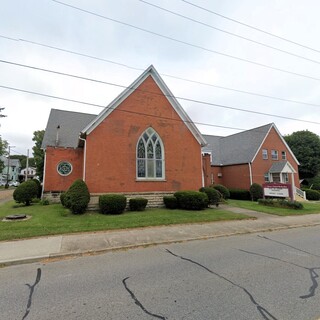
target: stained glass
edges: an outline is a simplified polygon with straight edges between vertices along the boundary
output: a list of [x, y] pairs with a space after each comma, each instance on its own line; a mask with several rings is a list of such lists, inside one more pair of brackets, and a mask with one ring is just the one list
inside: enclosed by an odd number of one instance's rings
[[69, 175], [72, 171], [72, 166], [69, 162], [63, 161], [58, 164], [57, 169], [59, 173], [59, 174], [64, 176]]
[[140, 159], [144, 159], [145, 157], [145, 147], [144, 143], [142, 139], [140, 139], [138, 146], [138, 158]]

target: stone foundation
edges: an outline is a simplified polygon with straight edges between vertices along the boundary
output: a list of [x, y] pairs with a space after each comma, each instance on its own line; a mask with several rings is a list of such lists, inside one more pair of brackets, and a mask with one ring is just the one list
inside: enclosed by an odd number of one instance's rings
[[[147, 209], [148, 208], [164, 207], [163, 198], [165, 196], [172, 196], [174, 193], [174, 191], [171, 192], [146, 192], [140, 193], [142, 192], [132, 193], [119, 193], [117, 194], [122, 194], [127, 197], [127, 202], [129, 205], [129, 199], [133, 198], [137, 198], [140, 197], [148, 199]], [[53, 191], [51, 192], [47, 192], [43, 194], [43, 199], [47, 199], [52, 203], [60, 203], [60, 197], [61, 191]], [[91, 194], [90, 197], [90, 201], [88, 206], [88, 210], [99, 210], [98, 206], [99, 196], [107, 193], [101, 193], [97, 194]]]

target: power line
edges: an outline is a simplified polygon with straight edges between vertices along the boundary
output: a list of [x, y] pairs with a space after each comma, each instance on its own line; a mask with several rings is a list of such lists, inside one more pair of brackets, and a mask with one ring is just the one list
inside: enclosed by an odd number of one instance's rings
[[[194, 83], [206, 86], [214, 87], [220, 89], [252, 95], [281, 101], [299, 104], [311, 106], [320, 107], [320, 104], [315, 104], [294, 100], [271, 96], [237, 89], [220, 86], [189, 79], [182, 78], [177, 76], [161, 73], [160, 75], [187, 82]], [[42, 68], [23, 64], [17, 63], [10, 61], [4, 60], [0, 60], [0, 63], [3, 63], [21, 67], [32, 69], [65, 76], [71, 77], [84, 80], [105, 84], [109, 84], [112, 85], [112, 83], [96, 79], [89, 78], [80, 76], [52, 70]], [[117, 65], [124, 66], [131, 69], [142, 71], [145, 69], [130, 66], [125, 64], [119, 63], [109, 60], [103, 60]], [[99, 60], [100, 58], [95, 57]]]
[[[279, 68], [270, 66], [265, 64], [253, 61], [248, 59], [242, 58], [214, 50], [198, 45], [197, 45], [181, 40], [168, 36], [152, 31], [124, 22], [111, 18], [102, 15], [62, 2], [55, 0], [50, 0], [57, 3], [71, 8], [97, 17], [107, 20], [129, 27], [169, 40], [182, 44], [195, 48], [208, 52], [212, 53], [226, 57], [236, 60], [248, 63], [265, 68], [270, 69], [284, 73], [306, 78], [313, 80], [320, 81], [320, 78], [315, 77], [302, 74]], [[34, 42], [28, 41], [21, 39], [18, 40], [32, 43], [36, 43]]]
[[[315, 124], [320, 125], [320, 122], [305, 120], [289, 117], [278, 115], [255, 111], [218, 104], [203, 101], [187, 98], [169, 95], [166, 95], [162, 93], [152, 92], [145, 90], [141, 90], [137, 88], [124, 86], [122, 85], [111, 83], [104, 83], [110, 85], [120, 87], [134, 91], [140, 91], [151, 94], [165, 96], [170, 98], [174, 98], [179, 100], [216, 107], [235, 111], [239, 111], [249, 113], [273, 117], [290, 120], [307, 123]], [[96, 107], [105, 108], [105, 106], [100, 105], [73, 99], [64, 98], [52, 95], [44, 94], [38, 92], [32, 91], [0, 85], [0, 88], [22, 92], [37, 95], [55, 99], [63, 100], [65, 101], [82, 104], [88, 105]], [[200, 123], [194, 122], [194, 123], [202, 125], [211, 126], [215, 126], [208, 124], [204, 123]], [[136, 114], [140, 114], [141, 113], [138, 113], [126, 110], [125, 112]], [[141, 114], [145, 116], [152, 116], [147, 114]], [[166, 119], [172, 119], [170, 118], [163, 118]], [[246, 130], [244, 129], [237, 129], [240, 130]]]
[[198, 5], [186, 0], [180, 0], [190, 5], [215, 15], [233, 22], [244, 26], [263, 33], [268, 35], [282, 40], [287, 42], [310, 50], [316, 52], [320, 53], [320, 50], [316, 49], [313, 48], [297, 42], [272, 33], [261, 29], [251, 25], [247, 24], [235, 19], [226, 16]]
[[137, 0], [143, 3], [153, 7], [169, 13], [188, 20], [201, 25], [218, 31], [227, 34], [231, 36], [236, 37], [241, 39], [270, 49], [275, 50], [279, 52], [293, 56], [297, 58], [301, 59], [318, 64], [320, 64], [320, 61], [315, 60], [296, 54], [276, 47], [257, 41], [240, 35], [232, 32], [227, 31], [200, 21], [186, 16], [181, 14], [162, 7], [151, 3], [147, 1], [143, 0]]

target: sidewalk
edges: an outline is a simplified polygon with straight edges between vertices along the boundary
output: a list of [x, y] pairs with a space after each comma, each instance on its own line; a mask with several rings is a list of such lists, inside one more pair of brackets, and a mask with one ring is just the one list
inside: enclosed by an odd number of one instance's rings
[[9, 241], [0, 242], [0, 267], [10, 265], [27, 263], [39, 261], [47, 259], [54, 259], [73, 256], [80, 256], [86, 254], [101, 253], [113, 250], [132, 248], [142, 246], [206, 239], [225, 236], [250, 233], [279, 230], [284, 229], [320, 225], [320, 214], [313, 214], [301, 216], [292, 216], [282, 217], [265, 214], [224, 205], [220, 207], [233, 212], [244, 213], [257, 219], [255, 219], [197, 224], [165, 226], [111, 231], [62, 235], [29, 239], [25, 240]]

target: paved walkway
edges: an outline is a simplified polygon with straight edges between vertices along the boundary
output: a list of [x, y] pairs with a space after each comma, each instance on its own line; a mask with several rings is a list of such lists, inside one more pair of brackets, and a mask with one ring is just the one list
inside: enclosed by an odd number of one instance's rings
[[181, 242], [241, 234], [252, 233], [300, 227], [320, 225], [320, 214], [313, 214], [301, 216], [292, 216], [282, 217], [265, 214], [243, 209], [223, 205], [222, 208], [230, 211], [247, 214], [255, 219], [235, 221], [214, 222], [210, 223], [166, 226], [143, 228], [109, 231], [91, 233], [71, 234], [13, 241], [6, 241], [0, 242], [0, 266], [34, 262], [46, 259], [54, 259], [87, 254], [107, 252], [107, 251], [141, 246]]

